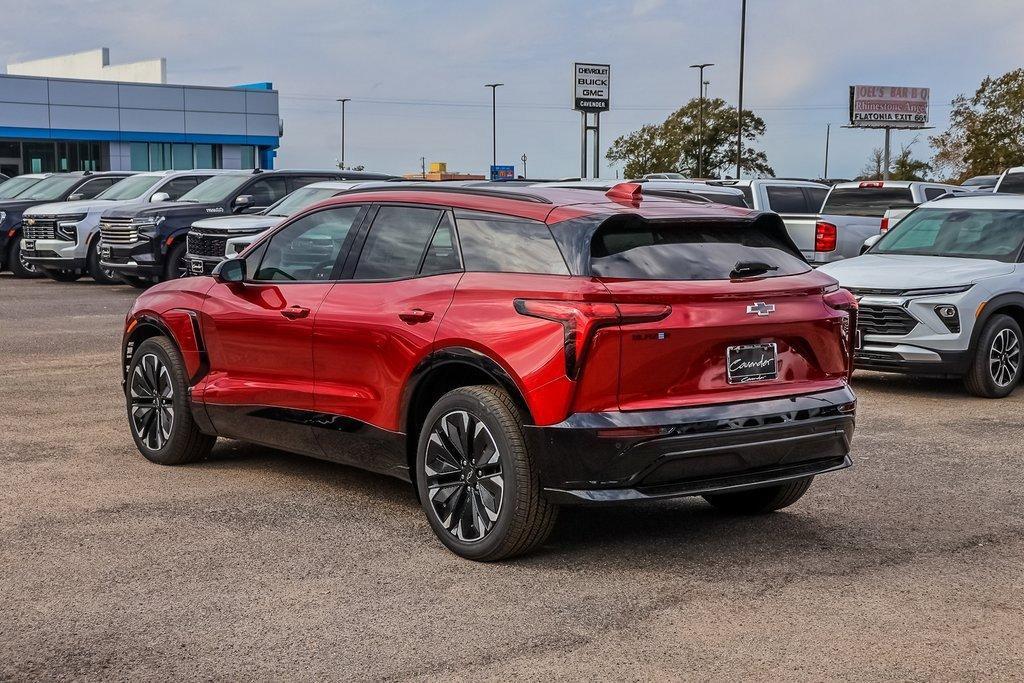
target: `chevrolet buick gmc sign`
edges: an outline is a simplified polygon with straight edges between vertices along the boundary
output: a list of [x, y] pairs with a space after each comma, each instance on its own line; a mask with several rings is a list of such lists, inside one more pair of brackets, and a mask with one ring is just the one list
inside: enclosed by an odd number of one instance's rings
[[920, 128], [928, 125], [930, 88], [857, 85], [850, 87], [850, 124], [857, 127], [894, 128]]
[[600, 112], [609, 110], [610, 90], [610, 65], [604, 64], [574, 63], [574, 110], [586, 112]]

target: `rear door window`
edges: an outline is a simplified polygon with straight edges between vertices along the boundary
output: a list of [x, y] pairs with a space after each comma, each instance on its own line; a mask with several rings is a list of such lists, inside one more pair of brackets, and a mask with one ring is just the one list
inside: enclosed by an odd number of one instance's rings
[[889, 208], [907, 208], [915, 206], [910, 189], [906, 187], [850, 187], [848, 188], [836, 188], [828, 195], [821, 212], [822, 214], [845, 215], [881, 218]]
[[124, 178], [112, 178], [108, 177], [89, 181], [83, 184], [76, 189], [73, 194], [81, 195], [80, 199], [92, 199], [102, 192], [109, 188], [115, 183]]
[[806, 187], [805, 186], [804, 191], [807, 196], [808, 206], [810, 213], [819, 213], [826, 197], [828, 193], [828, 188]]
[[768, 185], [766, 189], [770, 210], [778, 213], [801, 214], [811, 213], [807, 204], [806, 197], [801, 187]]
[[1024, 194], [1024, 173], [1007, 173], [998, 187], [998, 193], [1005, 193]]
[[287, 186], [284, 178], [278, 177], [270, 177], [261, 179], [253, 183], [240, 194], [249, 194], [253, 197], [252, 206], [259, 207], [267, 207], [274, 203], [283, 197], [288, 193]]
[[456, 220], [466, 271], [569, 275], [568, 269], [547, 225], [542, 222], [483, 213], [469, 212], [456, 212]]
[[368, 234], [357, 264], [353, 278], [357, 280], [394, 279], [409, 278], [417, 274], [428, 244], [433, 238], [443, 213], [440, 209], [412, 207], [382, 206], [378, 211]]
[[[609, 219], [597, 229], [591, 240], [590, 274], [598, 277], [649, 280], [729, 280], [740, 265], [764, 264], [759, 277], [791, 275], [809, 271], [809, 266], [792, 252], [790, 247], [774, 234], [776, 228], [761, 221], [710, 221], [706, 223], [667, 221], [649, 221], [634, 217]], [[764, 216], [774, 221], [778, 218]]]

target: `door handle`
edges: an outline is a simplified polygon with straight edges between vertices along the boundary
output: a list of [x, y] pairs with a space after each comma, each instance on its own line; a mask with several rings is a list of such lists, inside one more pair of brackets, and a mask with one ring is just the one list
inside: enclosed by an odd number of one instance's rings
[[400, 319], [409, 324], [413, 324], [430, 321], [433, 317], [433, 312], [416, 308], [410, 310], [404, 311], [399, 314]]
[[281, 314], [286, 318], [290, 320], [294, 320], [304, 318], [309, 315], [310, 309], [300, 306], [295, 305], [281, 310]]

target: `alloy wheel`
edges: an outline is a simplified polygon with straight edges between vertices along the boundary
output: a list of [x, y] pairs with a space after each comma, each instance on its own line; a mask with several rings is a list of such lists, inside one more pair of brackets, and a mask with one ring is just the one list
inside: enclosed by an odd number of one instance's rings
[[1003, 328], [996, 336], [992, 343], [989, 356], [989, 370], [991, 378], [998, 387], [1004, 388], [1008, 386], [1015, 380], [1021, 361], [1021, 347], [1018, 335], [1011, 329]]
[[483, 422], [466, 410], [457, 410], [445, 414], [434, 423], [426, 446], [425, 463], [427, 492], [431, 509], [442, 526], [455, 538], [464, 542], [480, 542], [493, 528], [500, 513], [504, 490], [504, 480], [499, 450], [492, 434]]
[[18, 249], [17, 251], [18, 255], [18, 259], [21, 266], [25, 271], [31, 273], [35, 274], [39, 272], [37, 266], [26, 259], [22, 250]]
[[170, 437], [174, 419], [174, 409], [173, 404], [174, 392], [171, 377], [167, 367], [155, 354], [146, 354], [135, 367], [131, 377], [130, 390], [130, 413], [133, 430], [138, 437], [148, 448], [158, 451], [165, 445]]

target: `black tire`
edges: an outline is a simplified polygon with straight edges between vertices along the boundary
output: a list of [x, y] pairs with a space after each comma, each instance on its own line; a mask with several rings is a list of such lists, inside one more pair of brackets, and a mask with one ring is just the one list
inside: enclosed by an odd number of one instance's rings
[[188, 266], [185, 260], [185, 256], [187, 252], [187, 241], [183, 239], [170, 249], [167, 255], [164, 268], [163, 281], [178, 279], [188, 275]]
[[15, 278], [24, 279], [30, 279], [44, 277], [40, 269], [26, 262], [21, 259], [20, 237], [17, 237], [9, 244], [6, 259], [7, 268], [11, 271]]
[[74, 282], [82, 277], [82, 272], [75, 270], [40, 269], [47, 278], [59, 282]]
[[713, 506], [722, 511], [730, 514], [751, 515], [763, 514], [787, 507], [798, 501], [808, 489], [814, 476], [797, 479], [778, 485], [730, 493], [704, 495], [705, 500]]
[[87, 270], [89, 274], [96, 283], [106, 285], [115, 284], [119, 284], [121, 281], [113, 270], [104, 268], [100, 265], [99, 246], [100, 239], [96, 238], [89, 247], [87, 254]]
[[[204, 459], [210, 452], [217, 437], [203, 434], [194, 422], [190, 409], [188, 395], [189, 384], [184, 364], [174, 344], [165, 337], [154, 337], [144, 341], [134, 352], [128, 370], [125, 389], [127, 414], [132, 437], [143, 456], [155, 463], [165, 465], [180, 465]], [[151, 400], [145, 391], [136, 391], [143, 387], [158, 387]], [[171, 410], [170, 427], [166, 428], [168, 406]], [[155, 399], [158, 393], [164, 399], [158, 406]], [[171, 387], [170, 398], [165, 397], [166, 387]], [[149, 361], [154, 356], [157, 362]], [[155, 439], [153, 429], [157, 430]]]
[[137, 289], [145, 289], [153, 285], [154, 283], [147, 279], [125, 274], [116, 274], [120, 282], [127, 284]]
[[1003, 398], [1011, 394], [1021, 379], [1022, 367], [1022, 346], [1024, 339], [1019, 324], [1011, 317], [1001, 314], [994, 314], [985, 324], [978, 338], [972, 361], [964, 380], [965, 387], [969, 393], [975, 396], [987, 398]]
[[[418, 440], [415, 469], [419, 497], [429, 523], [440, 541], [459, 556], [476, 561], [498, 561], [529, 552], [544, 542], [556, 522], [558, 507], [543, 497], [536, 468], [523, 434], [523, 413], [506, 392], [494, 386], [469, 386], [456, 389], [441, 397], [426, 416]], [[435, 429], [450, 433], [446, 427], [454, 427], [458, 437], [461, 419], [475, 437], [443, 448]], [[469, 512], [470, 524], [465, 513], [458, 513], [459, 521], [446, 525], [441, 516], [449, 509], [456, 513], [464, 509]], [[442, 463], [449, 471], [432, 469], [433, 475], [428, 475], [428, 444], [431, 464]], [[437, 486], [432, 498], [427, 479], [437, 482], [458, 481]], [[467, 463], [460, 453], [467, 450], [476, 457], [476, 463]], [[488, 514], [487, 499], [497, 508], [494, 519]], [[457, 514], [447, 514], [446, 519], [455, 520]]]

